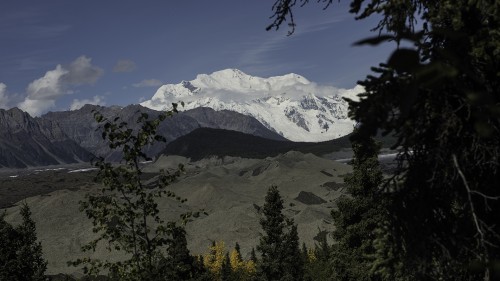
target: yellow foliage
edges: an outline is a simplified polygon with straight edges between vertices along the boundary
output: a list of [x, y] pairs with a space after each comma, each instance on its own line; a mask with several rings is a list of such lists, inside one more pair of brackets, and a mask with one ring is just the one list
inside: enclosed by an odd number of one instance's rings
[[223, 241], [217, 241], [214, 246], [210, 246], [209, 248], [209, 252], [208, 253], [204, 255], [204, 259], [203, 261], [205, 266], [210, 272], [216, 276], [220, 276], [222, 267], [225, 257], [225, 245]]
[[[220, 280], [222, 271], [222, 266], [224, 262], [226, 253], [225, 249], [225, 245], [223, 241], [217, 241], [214, 246], [210, 246], [208, 252], [203, 257], [203, 262], [205, 266], [213, 275], [216, 280]], [[230, 264], [232, 270], [236, 275], [238, 280], [250, 280], [252, 276], [256, 275], [256, 264], [252, 260], [244, 261], [236, 249], [233, 249], [230, 253]]]
[[230, 254], [230, 261], [231, 267], [235, 272], [244, 266], [244, 264], [240, 255], [236, 250], [237, 249], [233, 249]]
[[315, 256], [315, 251], [312, 249], [308, 249], [307, 253], [309, 262], [311, 262], [311, 263], [316, 261], [317, 259], [316, 254]]
[[249, 277], [255, 274], [256, 272], [256, 265], [254, 261], [253, 260], [249, 260], [249, 261], [244, 262], [244, 269]]
[[242, 258], [236, 249], [232, 249], [230, 256], [231, 267], [233, 271], [237, 274], [238, 278], [238, 280], [250, 280], [252, 276], [256, 275], [256, 265], [253, 260], [246, 261], [242, 260]]

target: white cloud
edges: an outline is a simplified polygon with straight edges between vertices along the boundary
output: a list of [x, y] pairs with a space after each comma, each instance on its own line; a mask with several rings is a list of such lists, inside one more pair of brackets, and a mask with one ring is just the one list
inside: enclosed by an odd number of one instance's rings
[[67, 67], [57, 65], [55, 69], [47, 71], [44, 76], [35, 80], [29, 84], [26, 90], [27, 95], [24, 101], [19, 103], [18, 107], [34, 116], [38, 116], [50, 109], [54, 107], [57, 99], [73, 92], [69, 87], [85, 84], [92, 84], [96, 82], [103, 73], [102, 69], [91, 64], [91, 59], [84, 56], [80, 56]]
[[98, 105], [105, 105], [104, 98], [103, 96], [94, 96], [93, 99], [85, 99], [81, 100], [77, 99], [74, 99], [70, 107], [70, 110], [77, 110], [81, 108], [85, 105], [87, 104]]
[[55, 70], [51, 70], [46, 72], [44, 76], [40, 78], [35, 80], [28, 85], [27, 90], [28, 98], [35, 100], [42, 100], [55, 99], [62, 95], [63, 95], [63, 84], [61, 80], [63, 76], [68, 74], [68, 71], [64, 69], [61, 65], [57, 65]]
[[91, 58], [87, 58], [86, 56], [80, 56], [74, 61], [69, 65], [67, 74], [64, 78], [64, 82], [73, 85], [89, 84], [93, 84], [101, 77], [103, 73], [102, 69], [91, 64]]
[[145, 79], [138, 83], [133, 84], [132, 86], [137, 87], [156, 87], [162, 85], [163, 83], [162, 81], [155, 79]]
[[4, 83], [0, 83], [0, 109], [6, 109], [8, 108], [9, 98], [7, 94], [7, 87]]
[[44, 113], [50, 109], [55, 107], [55, 100], [37, 100], [31, 99], [27, 97], [25, 100], [18, 104], [18, 107], [22, 110], [27, 112], [32, 116], [39, 116]]
[[182, 101], [189, 102], [199, 100], [201, 95], [204, 98], [208, 98], [212, 97], [225, 102], [235, 101], [241, 103], [251, 102], [260, 98], [282, 96], [295, 100], [300, 100], [307, 94], [312, 93], [319, 97], [330, 97], [338, 95], [342, 95], [345, 90], [336, 88], [332, 86], [320, 85], [319, 84], [312, 82], [304, 84], [299, 83], [290, 85], [284, 85], [274, 89], [264, 90], [263, 89], [250, 91], [240, 91], [233, 89], [209, 88], [204, 88], [196, 95], [182, 97]]
[[130, 72], [134, 70], [136, 66], [134, 62], [130, 60], [124, 59], [122, 60], [118, 60], [118, 61], [113, 68], [113, 72]]

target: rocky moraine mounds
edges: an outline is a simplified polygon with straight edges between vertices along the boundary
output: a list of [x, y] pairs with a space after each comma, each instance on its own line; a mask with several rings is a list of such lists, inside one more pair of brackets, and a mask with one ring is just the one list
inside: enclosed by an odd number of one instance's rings
[[[237, 241], [241, 246], [242, 255], [247, 259], [252, 247], [257, 246], [261, 231], [259, 220], [266, 193], [271, 185], [277, 185], [284, 202], [284, 212], [286, 216], [294, 219], [297, 224], [300, 239], [309, 246], [313, 246], [320, 231], [329, 231], [333, 229], [330, 213], [335, 206], [335, 199], [343, 194], [343, 189], [336, 190], [329, 187], [333, 183], [343, 185], [343, 176], [350, 171], [350, 166], [310, 154], [292, 151], [277, 156], [258, 159], [235, 157], [219, 157], [205, 158], [195, 162], [180, 156], [161, 156], [155, 162], [143, 165], [142, 170], [151, 181], [161, 169], [171, 169], [180, 164], [184, 164], [185, 170], [180, 179], [168, 188], [187, 200], [184, 204], [169, 198], [162, 198], [158, 201], [161, 216], [167, 220], [178, 220], [181, 213], [203, 209], [206, 214], [202, 214], [186, 225], [188, 246], [193, 254], [204, 254], [212, 241], [224, 241], [229, 248]], [[38, 237], [42, 244], [44, 256], [48, 261], [48, 274], [69, 273], [77, 273], [78, 269], [67, 266], [66, 261], [86, 256], [80, 252], [80, 247], [93, 238], [92, 223], [79, 209], [79, 201], [84, 199], [85, 194], [96, 190], [97, 184], [92, 181], [96, 171], [69, 168], [65, 170], [51, 171], [38, 171], [39, 174], [24, 175], [20, 174], [15, 178], [10, 178], [6, 181], [32, 182], [37, 181], [54, 189], [40, 190], [40, 194], [25, 199], [32, 211], [32, 217], [36, 223]], [[6, 221], [16, 224], [20, 221], [19, 205], [7, 209]], [[101, 246], [91, 257], [98, 258], [120, 258], [120, 254], [110, 254]], [[67, 188], [63, 188], [62, 183], [67, 184]], [[0, 191], [5, 187], [0, 186]]]

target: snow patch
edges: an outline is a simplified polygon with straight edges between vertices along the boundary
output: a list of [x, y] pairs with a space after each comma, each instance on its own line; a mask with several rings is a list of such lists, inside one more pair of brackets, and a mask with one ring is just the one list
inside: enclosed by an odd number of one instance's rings
[[78, 169], [69, 171], [68, 173], [72, 173], [87, 172], [95, 170], [98, 170], [98, 168], [85, 168], [83, 169]]

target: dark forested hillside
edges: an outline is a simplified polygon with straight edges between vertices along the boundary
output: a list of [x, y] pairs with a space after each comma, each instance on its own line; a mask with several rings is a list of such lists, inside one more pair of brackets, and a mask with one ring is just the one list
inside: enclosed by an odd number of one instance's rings
[[350, 147], [348, 137], [344, 137], [330, 141], [316, 143], [296, 142], [272, 140], [235, 131], [207, 128], [200, 128], [173, 141], [167, 145], [163, 153], [169, 155], [181, 155], [196, 160], [211, 156], [236, 156], [248, 158], [263, 158], [273, 156], [293, 150], [312, 154], [321, 155], [342, 149]]

